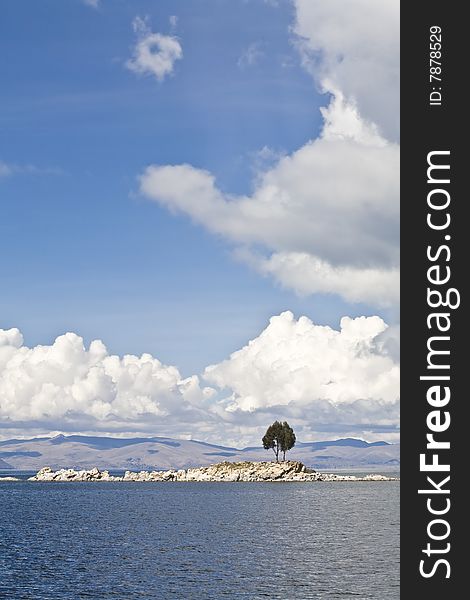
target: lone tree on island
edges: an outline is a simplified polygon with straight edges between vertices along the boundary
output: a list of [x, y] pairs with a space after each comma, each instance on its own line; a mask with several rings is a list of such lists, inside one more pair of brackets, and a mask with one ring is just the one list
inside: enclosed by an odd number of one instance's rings
[[283, 452], [283, 460], [285, 460], [286, 452], [294, 446], [296, 441], [296, 437], [293, 430], [285, 420], [283, 423], [276, 421], [271, 425], [269, 426], [262, 440], [263, 446], [266, 450], [272, 449], [276, 457], [276, 462], [279, 462], [279, 452]]

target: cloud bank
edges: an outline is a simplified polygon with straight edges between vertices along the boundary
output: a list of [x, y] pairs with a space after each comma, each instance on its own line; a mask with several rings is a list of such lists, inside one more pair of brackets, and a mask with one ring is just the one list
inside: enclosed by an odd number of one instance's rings
[[[242, 196], [221, 192], [212, 173], [187, 165], [149, 165], [139, 177], [140, 190], [143, 195], [175, 212], [187, 215], [196, 223], [225, 238], [235, 246], [237, 255], [264, 274], [269, 274], [282, 285], [300, 294], [335, 293], [352, 302], [365, 302], [378, 306], [388, 306], [398, 302], [399, 222], [398, 70], [398, 2], [377, 3], [372, 0], [345, 1], [334, 0], [330, 3], [296, 1], [295, 34], [302, 61], [323, 93], [329, 94], [329, 104], [322, 108], [323, 128], [320, 136], [310, 141], [289, 156], [283, 156], [271, 167], [258, 172], [250, 195]], [[389, 99], [383, 105], [383, 93]], [[376, 26], [370, 28], [371, 17]]]
[[268, 327], [256, 338], [221, 363], [207, 367], [203, 377], [214, 386], [232, 392], [218, 405], [237, 416], [246, 413], [274, 414], [281, 412], [300, 424], [305, 423], [307, 427], [341, 425], [357, 426], [361, 425], [392, 427], [397, 425], [399, 367], [389, 353], [380, 337], [388, 328], [380, 317], [342, 318], [339, 332], [329, 327], [316, 325], [306, 316], [296, 320], [291, 312], [287, 311], [270, 319]]
[[83, 339], [74, 333], [67, 333], [57, 338], [52, 345], [29, 348], [23, 345], [23, 337], [18, 329], [0, 330], [0, 418], [4, 426], [14, 423], [28, 427], [41, 424], [58, 428], [94, 428], [111, 430], [128, 426], [147, 428], [147, 424], [178, 414], [182, 427], [186, 421], [194, 419], [194, 407], [214, 392], [208, 388], [202, 388], [197, 376], [183, 379], [175, 367], [164, 365], [148, 353], [141, 356], [126, 355], [122, 357], [109, 355], [102, 341], [95, 340], [85, 349]]
[[152, 32], [149, 27], [147, 20], [140, 17], [136, 17], [133, 22], [133, 28], [137, 36], [137, 42], [134, 49], [132, 58], [128, 60], [125, 64], [128, 69], [139, 75], [151, 75], [161, 82], [173, 72], [175, 62], [183, 58], [183, 52], [179, 40], [175, 37]]
[[342, 318], [340, 331], [312, 323], [306, 316], [296, 320], [290, 311], [272, 318], [261, 334], [221, 363], [207, 367], [204, 374], [183, 378], [176, 367], [165, 365], [149, 354], [117, 356], [109, 354], [103, 342], [96, 340], [85, 348], [82, 338], [72, 332], [59, 336], [51, 345], [25, 346], [19, 329], [0, 330], [0, 434], [10, 438], [9, 431], [57, 431], [138, 432], [199, 439], [225, 444], [242, 445], [257, 442], [268, 424], [277, 418], [289, 418], [302, 439], [318, 439], [326, 431], [328, 436], [348, 434], [370, 438], [376, 435], [390, 438], [390, 432], [396, 434], [398, 425], [398, 383], [399, 369], [394, 353], [396, 336], [379, 317]]

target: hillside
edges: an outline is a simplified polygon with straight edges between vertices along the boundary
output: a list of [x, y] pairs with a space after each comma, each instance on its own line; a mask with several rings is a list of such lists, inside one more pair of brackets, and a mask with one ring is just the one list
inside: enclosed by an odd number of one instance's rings
[[[184, 440], [160, 437], [144, 438], [127, 438], [97, 437], [73, 435], [67, 436], [60, 435], [50, 438], [37, 438], [26, 440], [8, 440], [0, 442], [0, 469], [36, 470], [46, 465], [52, 468], [89, 468], [94, 466], [111, 469], [158, 469], [185, 468], [193, 466], [203, 466], [223, 461], [264, 461], [273, 459], [273, 455], [262, 448], [252, 447], [241, 449], [211, 444], [194, 440]], [[399, 466], [399, 444], [389, 444], [385, 442], [370, 443], [352, 438], [330, 441], [298, 443], [288, 455], [289, 460], [299, 461], [315, 469], [372, 469], [376, 468], [397, 470]]]

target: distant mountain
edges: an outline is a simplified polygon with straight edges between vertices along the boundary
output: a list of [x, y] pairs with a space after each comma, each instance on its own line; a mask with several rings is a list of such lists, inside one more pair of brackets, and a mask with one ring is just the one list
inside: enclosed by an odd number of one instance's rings
[[[201, 466], [226, 460], [233, 461], [249, 461], [271, 460], [274, 455], [260, 447], [251, 447], [240, 449], [211, 444], [194, 440], [181, 440], [162, 437], [140, 438], [121, 438], [73, 435], [67, 436], [59, 435], [51, 438], [43, 437], [26, 440], [13, 439], [0, 442], [0, 469], [36, 470], [44, 466], [49, 466], [55, 469], [64, 467], [83, 468], [99, 467], [113, 469], [153, 469], [186, 468], [190, 466]], [[331, 469], [398, 469], [400, 462], [399, 444], [390, 444], [386, 442], [369, 443], [365, 441], [352, 438], [347, 438], [332, 441], [316, 442], [298, 442], [295, 447], [288, 455], [290, 459], [302, 461], [307, 466], [322, 470]]]

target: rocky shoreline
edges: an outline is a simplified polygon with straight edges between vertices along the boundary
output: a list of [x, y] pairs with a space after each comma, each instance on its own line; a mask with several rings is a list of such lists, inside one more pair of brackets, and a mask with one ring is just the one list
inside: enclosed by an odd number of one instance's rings
[[62, 469], [54, 471], [49, 467], [45, 467], [39, 470], [35, 476], [29, 478], [29, 481], [52, 482], [196, 482], [312, 482], [316, 481], [325, 482], [356, 481], [397, 481], [398, 478], [372, 474], [364, 476], [342, 475], [327, 473], [320, 473], [306, 467], [300, 461], [287, 461], [279, 463], [269, 462], [242, 462], [236, 463], [224, 462], [206, 467], [198, 467], [185, 469], [161, 471], [142, 471], [136, 472], [126, 471], [123, 477], [110, 475], [108, 471], [95, 468], [88, 470]]

